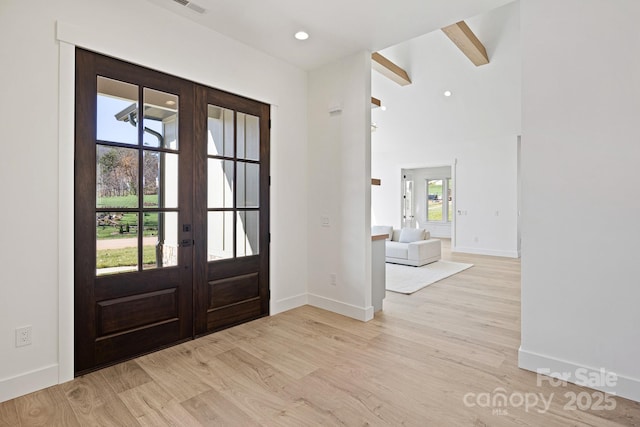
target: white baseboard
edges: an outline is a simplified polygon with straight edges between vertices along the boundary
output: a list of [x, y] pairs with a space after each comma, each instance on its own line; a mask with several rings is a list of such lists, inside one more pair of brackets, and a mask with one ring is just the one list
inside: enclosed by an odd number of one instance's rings
[[13, 377], [0, 380], [0, 402], [6, 401], [58, 384], [58, 365], [54, 364], [37, 370], [32, 371]]
[[518, 251], [508, 251], [496, 250], [481, 248], [474, 248], [466, 247], [456, 246], [452, 248], [452, 252], [455, 252], [482, 255], [494, 256], [512, 258], [520, 258]]
[[[551, 372], [551, 377], [560, 378], [569, 382], [632, 400], [640, 403], [640, 380], [633, 378], [620, 375], [616, 373], [616, 381], [614, 386], [608, 386], [604, 384], [587, 385], [576, 381], [576, 372], [580, 372], [582, 378], [598, 378], [602, 375], [602, 371], [593, 367], [589, 367], [547, 356], [524, 350], [519, 348], [518, 365], [520, 368], [535, 372], [542, 370], [546, 373]], [[561, 373], [569, 373], [569, 376], [557, 375]]]
[[308, 294], [304, 293], [299, 295], [275, 301], [271, 301], [270, 306], [270, 314], [273, 315], [293, 309], [298, 307], [303, 306], [308, 304]]
[[374, 318], [374, 310], [373, 306], [365, 308], [356, 306], [313, 294], [308, 294], [308, 304], [315, 307], [330, 311], [365, 322]]

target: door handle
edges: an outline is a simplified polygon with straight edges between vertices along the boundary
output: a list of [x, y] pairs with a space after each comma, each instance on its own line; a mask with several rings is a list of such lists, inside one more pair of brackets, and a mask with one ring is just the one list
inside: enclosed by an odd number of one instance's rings
[[193, 240], [189, 239], [183, 239], [181, 242], [180, 246], [183, 247], [187, 247], [191, 246], [194, 242]]

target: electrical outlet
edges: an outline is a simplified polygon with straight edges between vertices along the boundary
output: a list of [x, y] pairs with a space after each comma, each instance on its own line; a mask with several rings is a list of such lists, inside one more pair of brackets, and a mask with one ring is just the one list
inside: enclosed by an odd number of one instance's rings
[[16, 347], [20, 347], [30, 345], [32, 344], [32, 326], [24, 326], [26, 327], [16, 328]]
[[337, 275], [335, 273], [331, 273], [333, 274], [330, 274], [330, 283], [332, 286], [336, 286], [337, 284]]

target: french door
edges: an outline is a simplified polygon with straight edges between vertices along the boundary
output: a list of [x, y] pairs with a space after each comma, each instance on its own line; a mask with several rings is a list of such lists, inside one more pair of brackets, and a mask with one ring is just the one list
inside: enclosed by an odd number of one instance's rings
[[402, 221], [401, 223], [403, 228], [415, 228], [415, 218], [413, 198], [413, 191], [414, 181], [411, 175], [403, 174], [402, 184], [403, 186], [402, 211]]
[[268, 313], [269, 293], [269, 124], [269, 106], [210, 88], [199, 86], [196, 91], [196, 103], [199, 107], [196, 113], [197, 133], [206, 135], [206, 142], [198, 146], [194, 163], [196, 176], [194, 233], [202, 238], [196, 240], [195, 282], [201, 285], [196, 288], [195, 309], [195, 334], [199, 335]]
[[76, 55], [75, 230], [75, 372], [79, 374], [220, 329], [268, 314], [269, 284], [269, 107], [264, 104], [110, 58], [78, 49]]

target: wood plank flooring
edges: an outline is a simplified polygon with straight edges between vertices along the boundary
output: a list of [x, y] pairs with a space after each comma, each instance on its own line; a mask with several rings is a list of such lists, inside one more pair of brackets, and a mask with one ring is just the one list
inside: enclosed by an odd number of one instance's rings
[[[444, 259], [472, 263], [476, 266], [410, 295], [387, 293], [383, 311], [367, 324], [308, 306], [245, 324], [80, 377], [75, 380], [0, 404], [0, 426], [314, 426], [319, 425], [370, 426], [615, 426], [640, 425], [640, 403], [615, 397], [615, 410], [585, 411], [564, 409], [570, 399], [564, 393], [595, 392], [570, 384], [565, 387], [537, 386], [535, 374], [517, 368], [517, 352], [520, 341], [520, 260], [449, 253], [448, 241], [444, 241]], [[530, 409], [514, 404], [503, 408], [465, 405], [484, 393], [493, 396], [501, 391], [508, 396], [534, 394], [552, 402], [546, 412], [541, 401]]]

